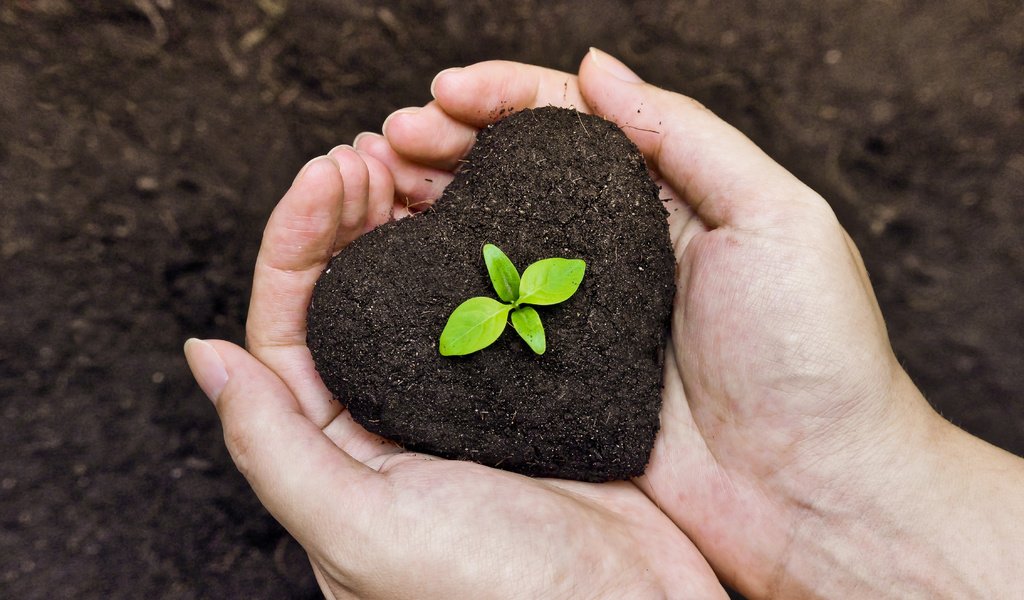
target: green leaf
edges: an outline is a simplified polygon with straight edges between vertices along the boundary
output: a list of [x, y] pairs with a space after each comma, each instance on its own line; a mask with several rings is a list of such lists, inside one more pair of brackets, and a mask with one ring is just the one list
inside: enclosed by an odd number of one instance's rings
[[467, 300], [461, 304], [452, 312], [440, 337], [439, 349], [442, 356], [455, 356], [469, 354], [487, 347], [499, 337], [505, 328], [508, 313], [513, 307], [488, 297], [475, 297]]
[[550, 258], [534, 262], [524, 271], [520, 285], [518, 304], [550, 305], [565, 301], [575, 293], [583, 279], [586, 265], [584, 261], [577, 259]]
[[496, 245], [486, 244], [483, 248], [483, 254], [486, 266], [492, 283], [499, 297], [506, 302], [513, 302], [519, 297], [520, 277], [518, 271], [510, 260]]
[[536, 354], [540, 355], [544, 353], [546, 349], [546, 341], [545, 332], [539, 315], [535, 309], [528, 306], [517, 308], [511, 315], [511, 319], [513, 327]]

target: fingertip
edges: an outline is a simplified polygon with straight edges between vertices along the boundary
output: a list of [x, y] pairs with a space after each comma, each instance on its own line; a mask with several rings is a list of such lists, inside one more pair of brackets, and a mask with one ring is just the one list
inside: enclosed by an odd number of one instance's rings
[[216, 405], [229, 377], [224, 361], [214, 347], [209, 342], [195, 338], [189, 338], [185, 343], [183, 349], [187, 363], [200, 387], [211, 401]]
[[192, 339], [186, 342], [187, 349], [208, 367], [216, 363], [223, 372], [223, 383], [214, 402], [223, 425], [227, 428], [242, 422], [249, 422], [249, 417], [263, 413], [267, 410], [283, 410], [300, 412], [294, 397], [276, 374], [245, 349], [233, 343], [217, 339], [203, 340]]
[[431, 84], [431, 94], [439, 108], [457, 120], [464, 122], [474, 127], [479, 127], [489, 122], [488, 113], [493, 110], [494, 104], [506, 99], [504, 89], [513, 72], [504, 61], [486, 61], [460, 68], [447, 69], [438, 74]]
[[325, 170], [332, 170], [337, 173], [338, 165], [334, 158], [328, 155], [322, 155], [314, 158], [307, 162], [300, 170], [293, 181], [292, 186], [300, 185], [308, 179], [322, 176]]
[[343, 195], [333, 251], [335, 251], [346, 245], [362, 233], [367, 220], [368, 210], [368, 192], [370, 173], [362, 155], [351, 146], [343, 144], [332, 149], [329, 153], [338, 162], [343, 184]]
[[423, 121], [421, 114], [426, 114], [422, 108], [404, 109], [395, 112], [389, 115], [382, 126], [382, 135], [389, 143], [394, 144], [393, 140], [398, 139], [403, 141], [407, 138], [412, 137], [418, 138], [422, 137]]
[[[344, 189], [346, 196], [358, 192], [361, 183], [363, 188], [368, 177], [367, 168], [362, 157], [353, 146], [342, 144], [332, 149], [328, 154], [335, 163], [344, 183]], [[351, 200], [346, 197], [345, 201]]]
[[474, 64], [455, 72], [444, 72], [437, 77], [433, 86], [435, 99], [445, 113], [466, 124], [479, 127], [492, 123], [510, 113], [521, 109], [548, 106], [574, 107], [583, 112], [591, 112], [579, 92], [576, 76], [556, 70], [508, 61], [494, 60]]
[[[242, 348], [227, 342], [212, 340], [206, 343], [223, 361], [231, 378], [224, 388], [217, 406], [229, 452], [238, 469], [247, 479], [263, 503], [282, 524], [302, 541], [309, 541], [321, 536], [326, 513], [340, 506], [356, 526], [365, 494], [374, 492], [373, 488], [361, 487], [354, 498], [338, 498], [336, 491], [339, 485], [347, 486], [354, 491], [359, 484], [370, 483], [366, 476], [375, 474], [342, 450], [314, 423], [305, 415], [290, 388], [276, 373]], [[202, 347], [191, 341], [187, 343], [190, 352]]]
[[384, 137], [388, 137], [388, 129], [396, 120], [401, 121], [405, 115], [414, 115], [418, 113], [422, 110], [421, 107], [406, 107], [393, 112], [386, 118], [381, 127], [381, 132]]
[[430, 92], [432, 97], [438, 99], [438, 93], [442, 93], [447, 90], [447, 86], [453, 84], [458, 78], [458, 73], [463, 71], [463, 67], [451, 67], [440, 72], [434, 77], [430, 85]]
[[364, 160], [373, 159], [379, 162], [387, 168], [395, 167], [397, 165], [391, 164], [393, 160], [399, 156], [390, 145], [386, 138], [379, 134], [367, 132], [362, 132], [355, 140], [353, 145], [355, 150]]
[[387, 166], [377, 158], [363, 149], [355, 149], [355, 151], [362, 161], [363, 160], [369, 175], [369, 179], [371, 183], [379, 183], [382, 178], [386, 177], [390, 178], [391, 174]]
[[640, 83], [644, 81], [631, 69], [615, 57], [595, 47], [590, 47], [586, 57], [584, 58], [583, 65], [590, 63], [598, 69], [620, 81], [631, 84]]
[[296, 177], [288, 191], [275, 209], [271, 219], [287, 216], [289, 220], [296, 215], [332, 213], [336, 199], [342, 188], [339, 163], [334, 156], [322, 155], [314, 158], [305, 164]]
[[349, 144], [339, 144], [330, 150], [327, 155], [340, 164], [339, 157], [343, 155], [348, 151], [354, 152], [353, 146]]
[[366, 157], [378, 161], [389, 174], [393, 202], [399, 202], [396, 198], [401, 199], [400, 204], [406, 207], [415, 207], [417, 212], [430, 206], [434, 200], [440, 197], [444, 189], [454, 176], [450, 171], [438, 169], [410, 161], [398, 154], [384, 138], [367, 137], [357, 150]]
[[334, 157], [323, 155], [310, 160], [300, 172], [292, 186], [273, 210], [265, 230], [259, 259], [271, 263], [274, 267], [291, 271], [305, 270], [321, 262], [329, 244], [325, 239], [337, 217], [344, 189], [339, 164]]
[[331, 149], [328, 154], [336, 164], [339, 172], [342, 178], [345, 195], [344, 201], [349, 201], [348, 196], [352, 190], [353, 183], [357, 184], [367, 178], [365, 165], [360, 156], [352, 145], [342, 144]]
[[682, 197], [709, 227], [732, 225], [752, 228], [775, 225], [791, 216], [786, 207], [807, 196], [809, 190], [770, 158], [744, 135], [692, 98], [645, 83], [616, 58], [593, 48], [581, 63], [579, 83], [583, 95], [596, 112], [619, 126], [672, 187], [681, 192]]
[[450, 116], [442, 109], [437, 101], [433, 101], [416, 111], [398, 112], [390, 116], [384, 129], [384, 138], [396, 153], [410, 162], [437, 169], [453, 171], [475, 142], [477, 129]]
[[372, 149], [376, 149], [381, 143], [386, 141], [384, 137], [378, 133], [365, 131], [358, 134], [354, 139], [352, 145], [355, 150], [359, 152], [366, 152]]

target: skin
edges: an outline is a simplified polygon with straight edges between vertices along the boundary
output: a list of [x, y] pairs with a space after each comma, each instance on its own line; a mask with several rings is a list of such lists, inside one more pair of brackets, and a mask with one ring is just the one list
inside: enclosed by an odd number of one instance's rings
[[199, 383], [213, 402], [223, 422], [225, 441], [234, 461], [266, 507], [306, 549], [318, 581], [327, 598], [722, 598], [726, 596], [709, 565], [686, 536], [631, 481], [601, 485], [534, 479], [465, 462], [443, 460], [406, 452], [360, 428], [332, 398], [315, 372], [305, 340], [305, 315], [314, 283], [331, 255], [360, 233], [385, 221], [395, 206], [391, 174], [372, 157], [341, 146], [307, 164], [270, 218], [257, 262], [247, 330], [248, 352], [228, 342], [189, 340], [184, 351]]
[[[185, 350], [198, 380], [218, 408], [231, 454], [269, 510], [303, 543], [328, 597], [613, 597], [710, 597], [723, 594], [702, 555], [721, 578], [750, 598], [790, 597], [899, 598], [1024, 597], [1024, 560], [1018, 546], [1024, 534], [1024, 461], [963, 433], [934, 412], [898, 364], [858, 251], [823, 199], [771, 160], [750, 141], [691, 99], [650, 86], [611, 56], [593, 49], [575, 75], [514, 63], [490, 62], [440, 73], [432, 85], [433, 102], [393, 113], [378, 134], [365, 134], [308, 166], [273, 214], [258, 261], [248, 331], [249, 353], [223, 342], [189, 341]], [[630, 483], [596, 485], [532, 480], [472, 465], [401, 453], [353, 424], [319, 382], [304, 344], [304, 316], [312, 285], [325, 261], [358, 231], [419, 208], [438, 196], [479, 128], [495, 120], [500, 109], [552, 105], [575, 107], [616, 121], [643, 152], [663, 191], [677, 260], [678, 290], [667, 357], [662, 427], [646, 475]]]

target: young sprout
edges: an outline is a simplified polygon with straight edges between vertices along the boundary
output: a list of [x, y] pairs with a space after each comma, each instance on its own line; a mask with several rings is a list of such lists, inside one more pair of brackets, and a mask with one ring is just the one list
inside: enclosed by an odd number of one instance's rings
[[490, 279], [500, 301], [487, 297], [473, 297], [463, 302], [452, 312], [440, 337], [439, 350], [443, 356], [456, 356], [469, 354], [487, 347], [499, 338], [506, 326], [510, 312], [512, 326], [536, 354], [543, 354], [546, 349], [545, 332], [538, 312], [531, 305], [551, 305], [564, 302], [576, 292], [584, 276], [586, 263], [579, 259], [549, 258], [538, 261], [528, 266], [521, 277], [510, 259], [495, 245], [487, 244], [483, 246], [483, 255]]

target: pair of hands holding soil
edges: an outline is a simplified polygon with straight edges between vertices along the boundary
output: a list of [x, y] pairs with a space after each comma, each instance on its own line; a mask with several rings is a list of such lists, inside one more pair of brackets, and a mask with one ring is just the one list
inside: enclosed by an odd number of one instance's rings
[[[189, 340], [185, 351], [196, 378], [218, 409], [231, 455], [264, 504], [307, 550], [318, 581], [328, 598], [726, 598], [720, 580], [750, 597], [1024, 597], [1024, 461], [965, 434], [934, 413], [896, 360], [859, 253], [825, 202], [735, 130], [689, 98], [650, 86], [609, 55], [594, 50], [583, 60], [578, 77], [518, 63], [489, 62], [440, 73], [431, 88], [435, 100], [422, 108], [398, 111], [385, 122], [384, 135], [365, 134], [306, 165], [271, 216], [257, 262], [247, 330], [248, 352], [228, 342]], [[666, 362], [661, 429], [645, 475], [632, 481], [601, 484], [533, 479], [467, 462], [441, 460], [406, 452], [357, 426], [321, 383], [305, 343], [306, 312], [314, 283], [331, 255], [364, 232], [440, 195], [480, 128], [495, 119], [496, 106], [536, 107], [554, 104], [599, 114], [626, 127], [660, 180], [677, 261], [677, 290]]]

